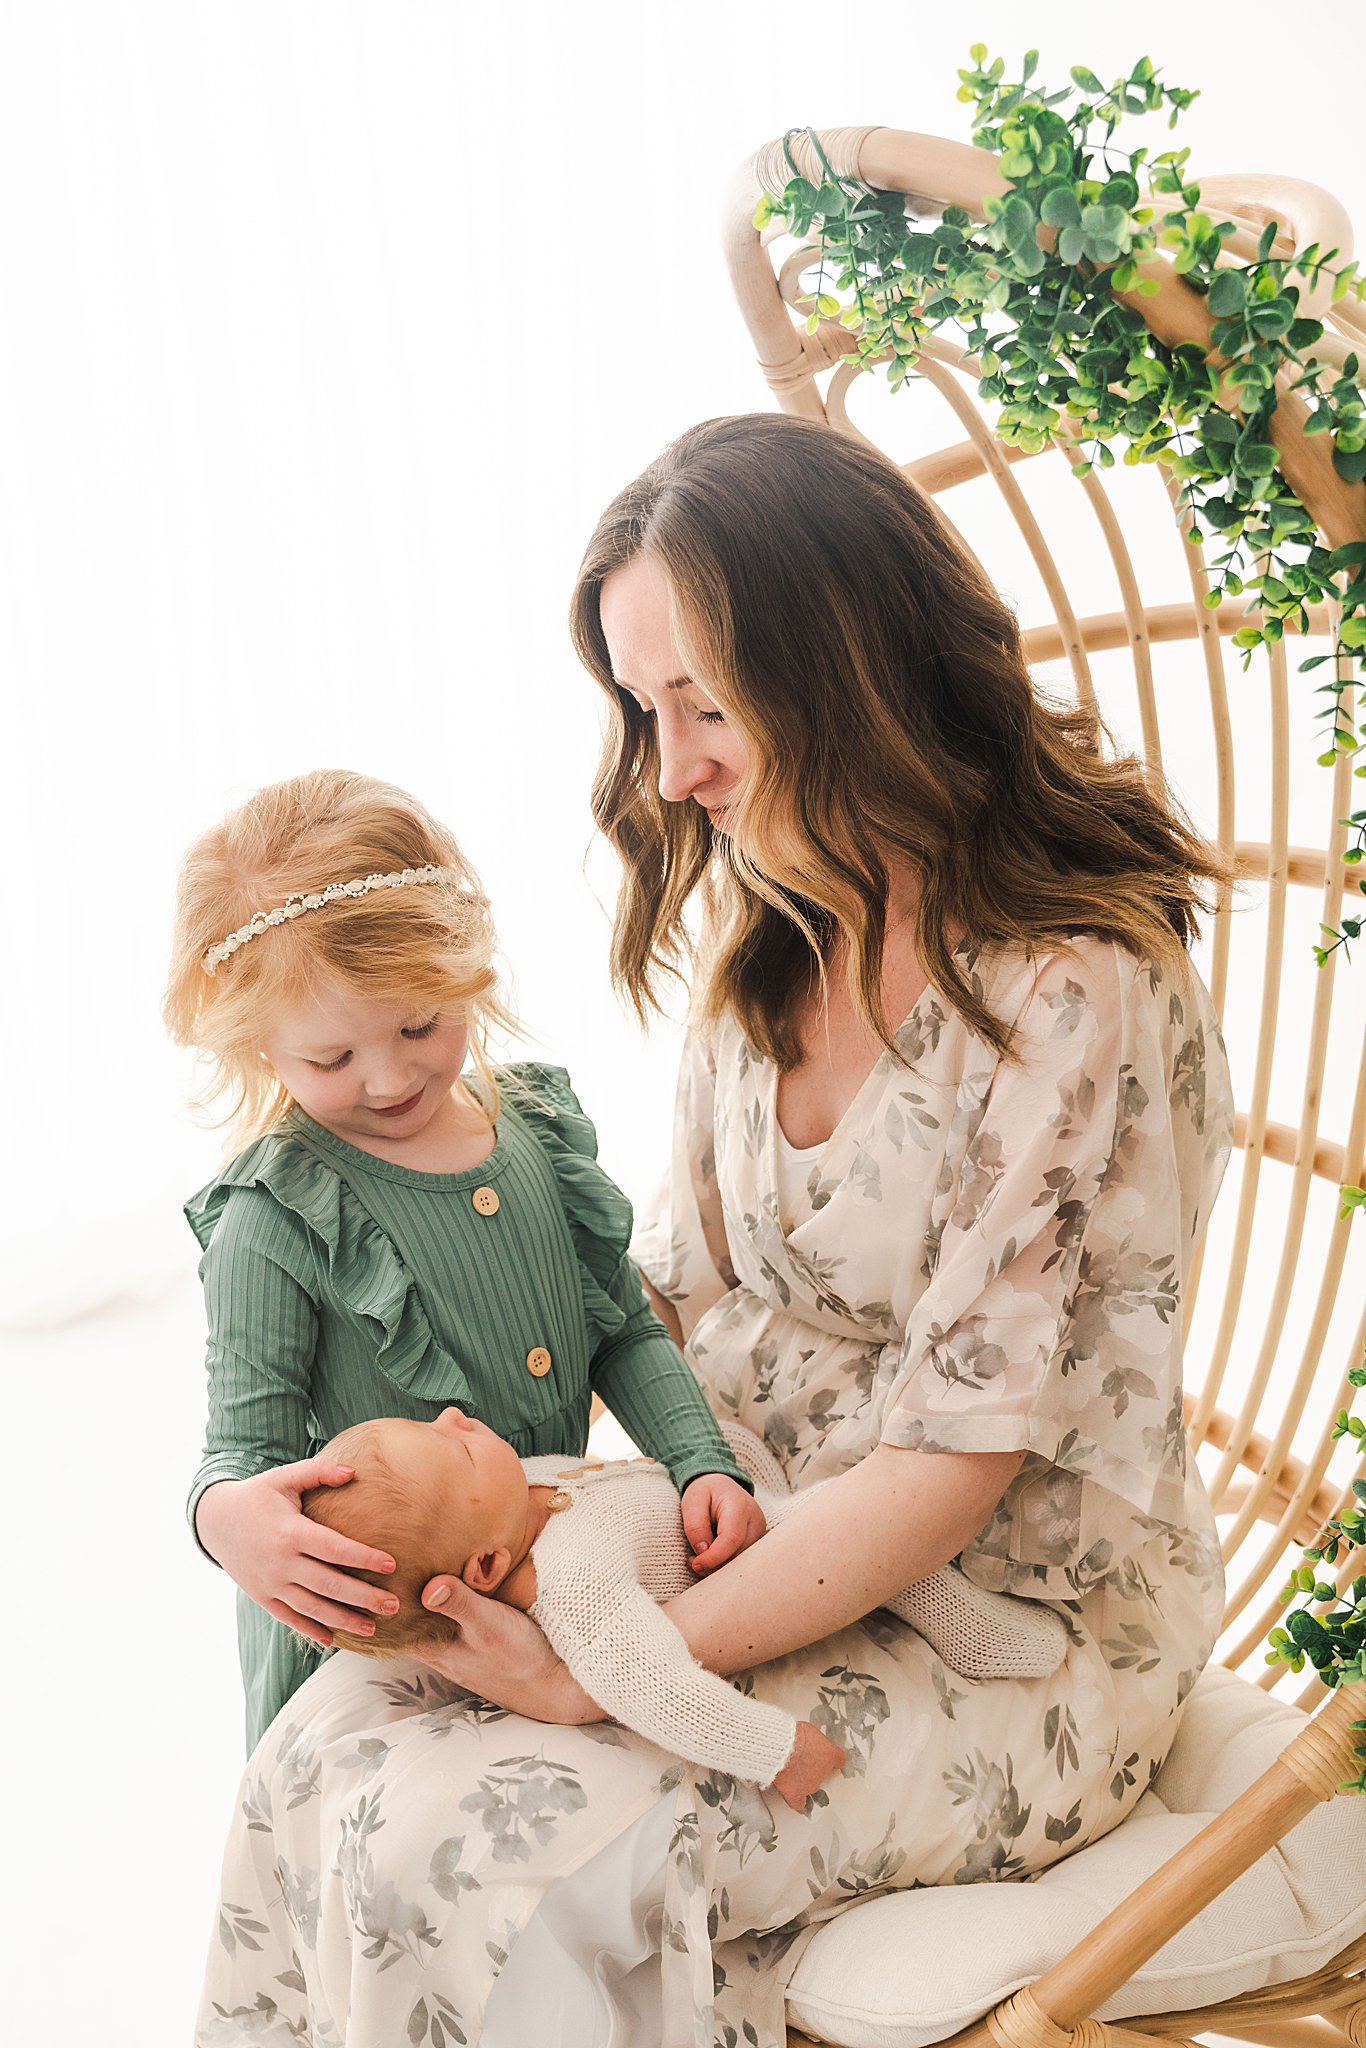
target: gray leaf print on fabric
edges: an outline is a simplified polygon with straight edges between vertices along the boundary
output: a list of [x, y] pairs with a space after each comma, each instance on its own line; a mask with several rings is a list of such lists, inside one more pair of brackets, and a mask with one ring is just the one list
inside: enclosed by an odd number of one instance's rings
[[253, 2005], [229, 2008], [216, 2004], [212, 2007], [217, 2018], [200, 2028], [198, 2039], [203, 2048], [240, 2048], [288, 2048], [288, 2044], [310, 2041], [310, 2030], [306, 2018], [292, 2024], [282, 2014], [275, 2000], [261, 1992]]
[[979, 1133], [964, 1164], [957, 1201], [952, 1212], [951, 1223], [956, 1230], [966, 1231], [979, 1224], [994, 1192], [1004, 1175], [1006, 1164], [1000, 1137], [989, 1129]]
[[867, 1771], [876, 1730], [887, 1719], [891, 1711], [886, 1691], [872, 1674], [854, 1670], [846, 1665], [834, 1665], [823, 1672], [819, 1696], [809, 1715], [810, 1721], [848, 1753], [844, 1771], [851, 1776], [863, 1776]]
[[932, 999], [919, 1005], [894, 1036], [894, 1044], [912, 1069], [925, 1059], [927, 1054], [937, 1051], [942, 1033], [947, 1022], [947, 1015], [936, 1000]]
[[453, 1835], [440, 1842], [433, 1851], [428, 1873], [428, 1882], [441, 1897], [456, 1904], [465, 1893], [482, 1889], [480, 1882], [469, 1872], [462, 1869], [461, 1865], [466, 1837]]
[[1114, 1671], [1134, 1668], [1143, 1673], [1156, 1669], [1161, 1659], [1156, 1639], [1151, 1630], [1141, 1623], [1123, 1622], [1120, 1637], [1109, 1637], [1102, 1639], [1109, 1664]]
[[985, 1332], [994, 1326], [986, 1317], [978, 1315], [967, 1318], [950, 1334], [932, 1324], [929, 1334], [933, 1369], [947, 1384], [982, 1388], [1006, 1371], [1009, 1361], [1003, 1347], [989, 1340]]
[[557, 1833], [557, 1815], [577, 1812], [587, 1801], [577, 1771], [542, 1754], [501, 1759], [478, 1783], [477, 1790], [460, 1801], [461, 1810], [477, 1813], [485, 1832], [491, 1837], [493, 1860], [500, 1862], [530, 1861], [529, 1835], [543, 1846]]
[[772, 1852], [777, 1844], [777, 1826], [759, 1788], [738, 1782], [727, 1774], [713, 1771], [696, 1776], [696, 1789], [699, 1799], [725, 1819], [716, 1836], [719, 1850], [735, 1857], [742, 1866], [755, 1851]]
[[381, 1810], [382, 1793], [362, 1795], [354, 1812], [342, 1817], [337, 1868], [342, 1881], [353, 1925], [366, 1944], [362, 1952], [367, 1960], [379, 1960], [381, 1972], [405, 1957], [421, 1963], [424, 1952], [440, 1947], [440, 1939], [422, 1907], [403, 1898], [391, 1878], [379, 1879], [371, 1848], [371, 1839], [384, 1825]]
[[925, 1107], [926, 1099], [922, 1094], [909, 1090], [904, 1090], [886, 1106], [883, 1126], [885, 1137], [899, 1155], [907, 1139], [919, 1149], [928, 1152], [932, 1146], [928, 1133], [939, 1130], [939, 1119]]
[[883, 1200], [882, 1191], [881, 1169], [874, 1154], [861, 1145], [856, 1151], [849, 1173], [849, 1181], [865, 1201], [879, 1202]]
[[1069, 1037], [1075, 1033], [1087, 1013], [1088, 1004], [1085, 992], [1078, 982], [1068, 978], [1062, 990], [1043, 997], [1043, 1005], [1051, 1014], [1051, 1034], [1054, 1039]]
[[1045, 1824], [1045, 1838], [1052, 1843], [1062, 1845], [1074, 1839], [1081, 1831], [1081, 1801], [1077, 1800], [1065, 1816], [1048, 1815]]
[[1080, 1536], [1081, 1478], [1054, 1465], [1022, 1493], [1020, 1506], [1036, 1547], [1044, 1562], [1063, 1566], [1075, 1554]]
[[251, 1950], [259, 1950], [262, 1944], [257, 1937], [269, 1932], [267, 1923], [252, 1917], [250, 1909], [222, 1900], [219, 1907], [218, 1938], [220, 1943], [229, 1954], [235, 1953], [238, 1945]]
[[361, 1774], [360, 1782], [365, 1785], [374, 1777], [390, 1752], [390, 1745], [382, 1738], [368, 1737], [361, 1740], [353, 1751], [338, 1758], [339, 1767], [360, 1770]]
[[289, 1806], [293, 1807], [318, 1796], [320, 1788], [320, 1768], [317, 1750], [305, 1732], [296, 1723], [290, 1723], [283, 1733], [278, 1752], [278, 1772]]
[[449, 2000], [439, 1993], [431, 1992], [418, 1998], [410, 2013], [405, 2030], [406, 2038], [411, 2048], [423, 2048], [423, 2044], [430, 2044], [430, 2048], [446, 2048], [447, 2043], [454, 2044], [454, 2048], [465, 2048], [469, 2038], [463, 2028], [461, 2017]]
[[317, 1870], [307, 1869], [296, 1874], [284, 1858], [279, 1858], [276, 1867], [282, 1899], [286, 1913], [308, 1950], [316, 1950], [320, 1907], [320, 1879]]
[[878, 1842], [866, 1851], [849, 1855], [837, 1881], [837, 1890], [851, 1898], [861, 1898], [887, 1891], [892, 1888], [906, 1861], [905, 1851], [894, 1844], [897, 1828], [896, 1815], [891, 1814], [886, 1830]]
[[943, 1781], [955, 1804], [970, 1804], [977, 1839], [954, 1874], [954, 1883], [995, 1881], [1019, 1875], [1025, 1867], [1023, 1859], [1010, 1848], [1026, 1832], [1032, 1807], [1023, 1804], [1014, 1786], [1014, 1759], [1008, 1752], [1000, 1763], [989, 1760], [977, 1749], [971, 1757], [943, 1774]]
[[1174, 1065], [1170, 1099], [1173, 1104], [1188, 1109], [1195, 1131], [1203, 1135], [1206, 1118], [1206, 1054], [1202, 1034], [1197, 1033], [1181, 1046]]
[[1094, 1114], [1096, 1097], [1094, 1080], [1088, 1075], [1082, 1075], [1072, 1087], [1058, 1086], [1059, 1110], [1049, 1121], [1049, 1128], [1055, 1132], [1060, 1142], [1083, 1132]]
[[836, 1315], [848, 1317], [851, 1313], [847, 1302], [836, 1292], [831, 1284], [833, 1277], [845, 1267], [847, 1260], [843, 1255], [824, 1255], [789, 1245], [789, 1256], [793, 1269], [810, 1287], [817, 1298], [818, 1304]]
[[1059, 1778], [1063, 1778], [1069, 1771], [1074, 1773], [1079, 1769], [1080, 1757], [1078, 1742], [1079, 1727], [1070, 1707], [1056, 1703], [1049, 1708], [1044, 1720], [1043, 1735], [1044, 1753], [1052, 1755]]
[[951, 1721], [956, 1719], [955, 1707], [969, 1696], [966, 1692], [953, 1689], [949, 1683], [943, 1667], [936, 1663], [931, 1669], [931, 1676], [937, 1698], [939, 1710], [944, 1717]]
[[1143, 1443], [1154, 1459], [1181, 1474], [1186, 1471], [1187, 1441], [1184, 1422], [1183, 1393], [1178, 1389], [1174, 1396], [1162, 1428], [1150, 1427], [1143, 1430]]

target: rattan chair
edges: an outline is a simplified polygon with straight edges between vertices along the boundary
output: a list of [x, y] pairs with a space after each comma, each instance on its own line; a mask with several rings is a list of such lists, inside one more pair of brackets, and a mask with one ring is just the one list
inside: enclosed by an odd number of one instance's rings
[[[1100, 705], [1108, 725], [1174, 785], [1202, 826], [1239, 857], [1250, 884], [1218, 907], [1201, 964], [1224, 1017], [1239, 1099], [1235, 1160], [1187, 1309], [1189, 1425], [1223, 1528], [1230, 1589], [1218, 1664], [1197, 1683], [1173, 1754], [1143, 1808], [1033, 1884], [905, 1893], [856, 1904], [813, 1937], [789, 1987], [790, 2040], [913, 2048], [937, 2038], [1008, 2048], [1080, 2048], [1213, 2031], [1278, 2048], [1366, 2047], [1366, 1799], [1332, 1795], [1358, 1768], [1351, 1722], [1366, 1717], [1366, 1686], [1330, 1693], [1292, 1678], [1293, 1708], [1272, 1694], [1289, 1674], [1263, 1657], [1288, 1565], [1347, 1496], [1354, 1465], [1328, 1436], [1366, 1337], [1363, 1228], [1338, 1217], [1337, 1184], [1361, 1179], [1366, 1149], [1366, 961], [1315, 968], [1309, 949], [1321, 923], [1336, 927], [1353, 869], [1343, 865], [1352, 764], [1316, 768], [1311, 684], [1292, 674], [1284, 642], [1245, 675], [1226, 656], [1240, 607], [1206, 608], [1203, 554], [1177, 535], [1158, 469], [1072, 476], [1079, 454], [1065, 439], [1033, 458], [998, 443], [975, 389], [975, 363], [940, 339], [926, 348], [921, 380], [895, 395], [849, 360], [855, 343], [834, 318], [807, 335], [802, 296], [815, 253], [750, 222], [761, 189], [778, 195], [791, 175], [781, 144], [771, 144], [737, 176], [724, 223], [731, 277], [765, 377], [782, 409], [884, 446], [974, 545], [999, 587], [1028, 593], [1026, 648], [1048, 684]], [[836, 172], [904, 195], [922, 215], [952, 203], [981, 218], [986, 195], [1006, 190], [989, 153], [887, 127], [824, 132], [820, 144]], [[1351, 253], [1350, 222], [1330, 195], [1294, 181], [1233, 177], [1202, 181], [1202, 206], [1238, 224], [1229, 249], [1247, 258], [1269, 218], [1282, 223], [1278, 249], [1318, 242]], [[1283, 471], [1332, 545], [1366, 536], [1366, 490], [1336, 477], [1325, 437], [1304, 437], [1304, 405], [1285, 394], [1275, 418]], [[1162, 340], [1210, 342], [1204, 298], [1157, 260], [1158, 294], [1132, 300]], [[1328, 351], [1366, 350], [1366, 320], [1356, 305], [1317, 306]], [[903, 2012], [886, 1982], [935, 1971], [939, 1990], [919, 2009]], [[944, 1995], [943, 1949], [957, 1941], [973, 1981], [957, 2009]], [[1154, 573], [1142, 524], [1160, 509], [1167, 562]], [[923, 445], [931, 414], [948, 409], [951, 443]], [[1034, 1912], [1034, 1934], [1023, 1940], [1010, 1916], [1018, 1904]], [[796, 138], [798, 167], [815, 174], [815, 151]], [[1366, 1568], [1359, 1551], [1340, 1565], [1341, 1584]], [[980, 1962], [1003, 1941], [1000, 1978]], [[1317, 1923], [1306, 1931], [1309, 1894], [1317, 1884]]]

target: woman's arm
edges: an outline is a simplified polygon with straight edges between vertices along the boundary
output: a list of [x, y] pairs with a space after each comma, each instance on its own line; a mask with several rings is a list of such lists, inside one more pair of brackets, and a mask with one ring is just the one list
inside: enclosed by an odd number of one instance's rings
[[[722, 1571], [673, 1599], [664, 1609], [699, 1662], [713, 1671], [731, 1675], [824, 1638], [954, 1557], [987, 1521], [1018, 1470], [1025, 1453], [931, 1454], [880, 1446]], [[507, 1708], [549, 1722], [578, 1723], [603, 1718], [600, 1707], [577, 1685], [531, 1618], [444, 1577], [430, 1582], [422, 1598], [460, 1626], [459, 1640], [427, 1654], [427, 1660], [452, 1680]]]
[[798, 1514], [793, 1514], [715, 1576], [678, 1596], [664, 1609], [700, 1663], [725, 1675], [751, 1668], [830, 1635], [955, 1557], [985, 1524], [1020, 1468], [1024, 1452], [928, 1454], [882, 1445], [827, 1486]]
[[642, 1288], [651, 1307], [679, 1349], [683, 1349], [685, 1340], [681, 1322], [676, 1305], [658, 1292], [646, 1274], [641, 1270], [640, 1275]]

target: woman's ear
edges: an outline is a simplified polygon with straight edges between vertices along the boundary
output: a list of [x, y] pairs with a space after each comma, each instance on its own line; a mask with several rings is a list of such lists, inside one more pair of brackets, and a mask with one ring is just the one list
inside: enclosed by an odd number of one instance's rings
[[485, 1595], [494, 1592], [507, 1575], [511, 1565], [510, 1552], [504, 1548], [475, 1552], [467, 1561], [460, 1575], [463, 1583], [472, 1590]]

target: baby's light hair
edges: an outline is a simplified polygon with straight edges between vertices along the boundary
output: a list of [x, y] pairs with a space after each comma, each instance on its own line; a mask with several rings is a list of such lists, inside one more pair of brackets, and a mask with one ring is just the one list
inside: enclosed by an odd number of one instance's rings
[[[180, 868], [170, 975], [162, 1014], [173, 1041], [199, 1049], [210, 1065], [200, 1107], [226, 1098], [227, 1108], [214, 1121], [229, 1126], [234, 1151], [276, 1125], [293, 1100], [259, 1052], [275, 1014], [332, 983], [355, 995], [422, 1008], [463, 1007], [467, 1016], [470, 1054], [487, 1094], [480, 1107], [495, 1120], [500, 1098], [486, 1048], [490, 1024], [515, 1032], [516, 1022], [500, 994], [494, 967], [495, 929], [477, 876], [452, 835], [416, 799], [392, 785], [345, 770], [320, 770], [266, 786], [195, 841]], [[272, 909], [293, 895], [322, 892], [329, 884], [427, 866], [450, 870], [454, 880], [343, 898], [267, 931], [208, 974], [204, 955], [258, 911]]]
[[395, 1615], [374, 1615], [375, 1633], [368, 1637], [337, 1628], [331, 1632], [337, 1646], [371, 1657], [390, 1658], [410, 1654], [420, 1646], [455, 1640], [459, 1630], [445, 1616], [422, 1608], [421, 1591], [431, 1576], [460, 1569], [466, 1561], [440, 1546], [441, 1503], [427, 1496], [410, 1472], [400, 1472], [386, 1452], [386, 1434], [396, 1426], [392, 1421], [374, 1419], [339, 1432], [324, 1448], [324, 1456], [355, 1468], [355, 1478], [341, 1486], [312, 1488], [302, 1496], [302, 1512], [314, 1521], [352, 1539], [389, 1552], [397, 1568], [391, 1575], [359, 1570], [354, 1575], [397, 1596], [400, 1604]]

